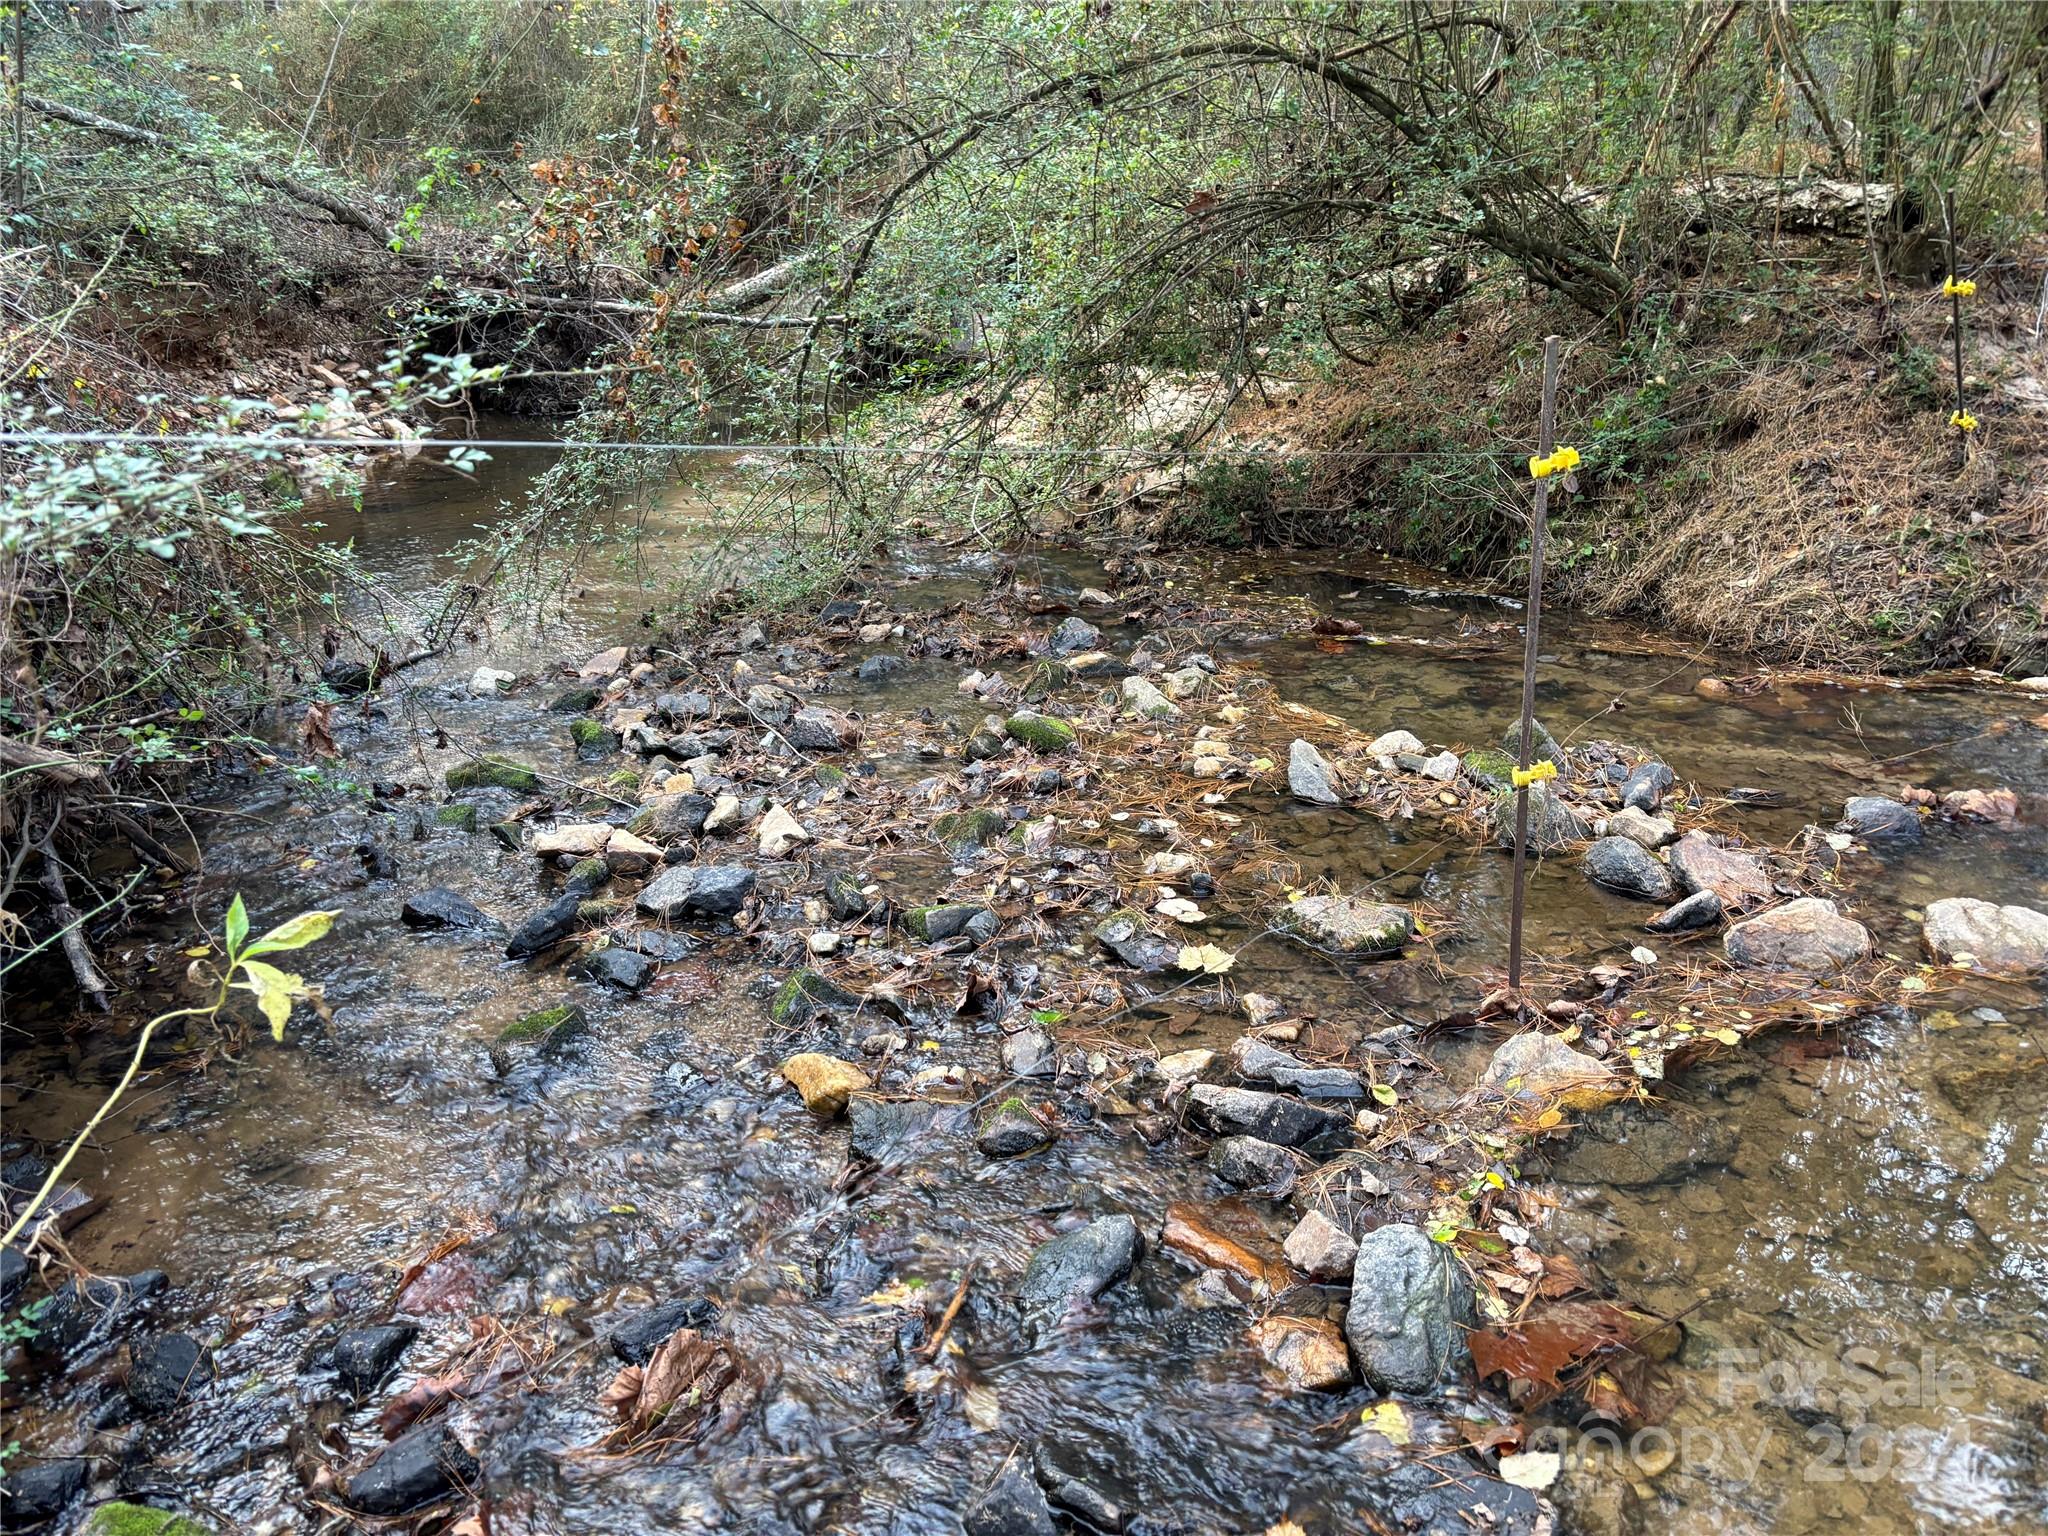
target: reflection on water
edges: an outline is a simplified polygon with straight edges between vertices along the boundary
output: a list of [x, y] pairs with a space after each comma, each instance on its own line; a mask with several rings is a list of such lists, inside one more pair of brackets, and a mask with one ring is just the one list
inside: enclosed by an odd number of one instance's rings
[[[427, 1376], [471, 1342], [470, 1315], [536, 1320], [542, 1391], [485, 1395], [451, 1411], [493, 1470], [493, 1532], [681, 1530], [943, 1532], [1016, 1443], [1050, 1439], [1141, 1515], [1136, 1530], [1259, 1531], [1290, 1515], [1318, 1534], [1382, 1519], [1404, 1475], [1367, 1470], [1332, 1421], [1338, 1404], [1275, 1389], [1245, 1341], [1242, 1311], [1190, 1309], [1171, 1259], [1151, 1259], [1082, 1326], [1025, 1349], [1004, 1290], [1033, 1246], [1076, 1217], [1120, 1208], [1156, 1231], [1171, 1200], [1214, 1195], [1206, 1170], [1105, 1115], [1024, 1162], [989, 1162], [940, 1132], [906, 1169], [863, 1190], [842, 1187], [845, 1129], [818, 1126], [781, 1084], [763, 1000], [787, 959], [730, 939], [683, 985], [629, 999], [494, 960], [472, 940], [405, 934], [393, 920], [402, 893], [445, 883], [510, 921], [536, 906], [543, 885], [531, 858], [431, 826], [398, 844], [401, 879], [363, 887], [354, 848], [377, 818], [347, 809], [305, 818], [264, 783], [249, 788], [211, 853], [264, 922], [319, 901], [343, 909], [335, 936], [307, 957], [335, 1016], [202, 1075], [157, 1077], [86, 1158], [85, 1179], [114, 1203], [73, 1235], [78, 1258], [106, 1272], [162, 1266], [178, 1280], [168, 1318], [221, 1344], [222, 1388], [178, 1435], [144, 1440], [161, 1490], [204, 1484], [209, 1505], [248, 1530], [298, 1529], [292, 1458], [277, 1450], [320, 1381], [302, 1369], [339, 1321], [375, 1317], [399, 1272], [452, 1229], [473, 1233], [455, 1305], [426, 1313], [406, 1370]], [[2038, 1329], [2048, 1297], [2038, 1000], [2016, 987], [1875, 1027], [1843, 1047], [1797, 1038], [1706, 1070], [1674, 1090], [1654, 1184], [1587, 1144], [1559, 1157], [1565, 1234], [1646, 1303], [1686, 1315], [1685, 1394], [1672, 1430], [1717, 1431], [1748, 1460], [1689, 1455], [1655, 1481], [1610, 1475], [1573, 1485], [1576, 1527], [1659, 1532], [2004, 1529], [2046, 1525]], [[1750, 783], [1784, 792], [1781, 806], [1728, 811], [1729, 824], [1766, 843], [1832, 818], [1886, 758], [1934, 786], [2011, 783], [2037, 807], [2048, 786], [2041, 736], [1996, 694], [1800, 686], [1750, 700], [1701, 698], [1697, 679], [1744, 669], [1561, 616], [1548, 633], [1541, 712], [1555, 732], [1636, 741], [1709, 789]], [[1283, 696], [1375, 732], [1403, 726], [1432, 741], [1490, 742], [1514, 713], [1520, 646], [1513, 605], [1365, 557], [1220, 557], [1204, 587], [1265, 601], [1273, 634], [1184, 635], [1270, 674]], [[1268, 947], [1248, 951], [1237, 980], [1327, 1018], [1419, 1020], [1474, 994], [1503, 937], [1506, 861], [1356, 815], [1307, 809], [1266, 794], [1235, 801], [1303, 872], [1442, 908], [1458, 924], [1448, 979], [1395, 972], [1366, 988]], [[588, 1453], [608, 1425], [595, 1400], [614, 1367], [593, 1337], [619, 1310], [680, 1295], [714, 1299], [722, 1335], [764, 1372], [761, 1409], [715, 1451], [624, 1462]], [[715, 477], [654, 514], [626, 506], [640, 563], [569, 588], [566, 629], [501, 623], [421, 678], [432, 722], [570, 776], [580, 772], [540, 689], [507, 703], [468, 699], [458, 680], [479, 663], [527, 667], [622, 636], [689, 535], [690, 512], [728, 494]], [[472, 483], [417, 467], [351, 505], [308, 510], [398, 593], [447, 575], [445, 550], [500, 515], [540, 455], [504, 453]], [[1910, 955], [1917, 907], [1948, 893], [2048, 904], [2048, 832], [1941, 829], [1855, 898], [1886, 944]], [[1552, 861], [1533, 880], [1530, 933], [1539, 954], [1585, 959], [1639, 942], [1642, 911]], [[51, 1082], [9, 1118], [45, 1135], [79, 1123], [120, 1064], [104, 1043], [81, 1063], [10, 1061], [10, 1076]], [[867, 1299], [900, 1282], [946, 1296], [970, 1262], [979, 1268], [957, 1329], [964, 1350], [931, 1369], [906, 1356], [899, 1309]], [[498, 1076], [485, 1045], [507, 1021], [573, 994], [591, 1024], [562, 1054]], [[336, 716], [356, 776], [426, 782], [411, 722], [373, 728]], [[920, 602], [936, 608], [978, 592], [992, 557], [894, 551]], [[973, 722], [950, 665], [914, 661], [872, 697]], [[1925, 1359], [1968, 1377], [1874, 1409], [1854, 1399], [1874, 1368]], [[918, 1022], [942, 1062], [993, 1057], [995, 1025], [951, 1012]], [[1015, 578], [1056, 594], [1109, 579], [1089, 560], [1025, 555]], [[1282, 598], [1355, 619], [1387, 645], [1318, 643]], [[55, 1405], [32, 1426], [39, 1446], [86, 1436], [81, 1405]], [[342, 1418], [329, 1449], [374, 1446], [374, 1404]], [[182, 965], [183, 930], [161, 936], [167, 975]]]

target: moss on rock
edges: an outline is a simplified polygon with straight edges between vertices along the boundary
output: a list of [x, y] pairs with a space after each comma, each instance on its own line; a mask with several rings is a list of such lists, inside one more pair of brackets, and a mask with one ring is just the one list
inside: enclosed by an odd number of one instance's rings
[[1021, 712], [1008, 718], [1004, 724], [1005, 734], [1037, 752], [1050, 754], [1063, 752], [1073, 747], [1077, 739], [1075, 730], [1069, 723], [1056, 717], [1029, 712]]
[[445, 772], [445, 782], [450, 791], [484, 788], [501, 788], [517, 793], [537, 793], [542, 785], [537, 772], [530, 766], [499, 757], [484, 757], [450, 766]]
[[173, 1512], [117, 1501], [99, 1506], [83, 1528], [84, 1536], [213, 1536], [212, 1528], [190, 1518]]
[[475, 833], [479, 826], [479, 811], [474, 805], [450, 804], [438, 808], [435, 814], [435, 820], [438, 825], [453, 827], [465, 833]]

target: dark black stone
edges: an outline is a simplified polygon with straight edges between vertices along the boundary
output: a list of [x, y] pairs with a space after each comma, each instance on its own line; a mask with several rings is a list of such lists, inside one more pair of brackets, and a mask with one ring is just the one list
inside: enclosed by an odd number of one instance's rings
[[1920, 842], [1924, 834], [1920, 818], [1911, 807], [1890, 798], [1879, 796], [1858, 796], [1847, 801], [1839, 829], [1868, 842], [1892, 844], [1908, 844]]
[[1717, 892], [1704, 888], [1667, 908], [1646, 925], [1649, 931], [1660, 933], [1682, 932], [1708, 927], [1719, 921], [1723, 913], [1723, 907]]
[[1320, 1109], [1287, 1096], [1246, 1089], [1197, 1084], [1189, 1092], [1195, 1117], [1219, 1134], [1244, 1135], [1290, 1147], [1321, 1147], [1340, 1144], [1349, 1140], [1351, 1117], [1342, 1113]]
[[1136, 1223], [1129, 1215], [1119, 1214], [1096, 1219], [1088, 1224], [1043, 1243], [1029, 1261], [1020, 1284], [1020, 1300], [1028, 1310], [1059, 1312], [1078, 1302], [1093, 1299], [1128, 1275], [1142, 1247]]
[[559, 694], [548, 706], [549, 713], [583, 713], [595, 707], [603, 698], [602, 690], [592, 687], [577, 687]]
[[1628, 775], [1621, 787], [1623, 807], [1633, 807], [1648, 813], [1655, 813], [1659, 808], [1665, 795], [1675, 782], [1675, 776], [1670, 768], [1661, 762], [1651, 761], [1641, 765]]
[[1033, 1471], [1049, 1503], [1098, 1531], [1120, 1534], [1129, 1523], [1130, 1514], [1114, 1497], [1102, 1490], [1093, 1474], [1076, 1457], [1042, 1441], [1033, 1451]]
[[203, 1345], [188, 1335], [172, 1333], [160, 1335], [137, 1344], [133, 1349], [127, 1383], [128, 1396], [142, 1416], [151, 1417], [168, 1412], [199, 1391], [215, 1374]]
[[1057, 1530], [1046, 1497], [1038, 1485], [1016, 1461], [1008, 1463], [987, 1492], [969, 1508], [963, 1519], [965, 1536], [1057, 1536]]
[[855, 671], [859, 681], [870, 683], [880, 681], [905, 665], [901, 657], [889, 654], [875, 654], [864, 659]]
[[942, 1104], [926, 1100], [895, 1100], [859, 1093], [849, 1100], [846, 1112], [850, 1127], [849, 1146], [853, 1153], [873, 1163], [887, 1167], [901, 1165], [912, 1160], [929, 1142], [964, 1127], [969, 1113], [965, 1106]]
[[149, 1300], [169, 1287], [168, 1277], [162, 1270], [148, 1270], [125, 1278], [99, 1277], [70, 1281], [57, 1291], [36, 1320], [33, 1346], [38, 1352], [66, 1356], [86, 1342], [110, 1337], [140, 1317]]
[[401, 920], [406, 926], [419, 929], [464, 928], [485, 928], [495, 926], [494, 920], [465, 897], [445, 887], [436, 887], [416, 893], [406, 898], [401, 910]]
[[335, 1342], [333, 1357], [337, 1376], [344, 1390], [359, 1400], [374, 1391], [395, 1367], [403, 1354], [417, 1336], [419, 1329], [411, 1323], [393, 1323], [346, 1331]]
[[568, 938], [575, 930], [582, 898], [573, 892], [562, 896], [527, 917], [512, 934], [505, 947], [506, 956], [516, 959], [528, 958], [542, 953]]
[[1049, 1145], [1054, 1140], [1054, 1132], [1019, 1101], [1000, 1106], [976, 1138], [976, 1145], [986, 1156], [994, 1158], [1016, 1157], [1037, 1151]]
[[335, 692], [346, 696], [359, 695], [369, 691], [375, 681], [371, 669], [365, 664], [337, 657], [326, 660], [320, 670], [321, 681]]
[[23, 1254], [11, 1245], [0, 1247], [0, 1310], [10, 1307], [26, 1283], [30, 1270], [29, 1262]]
[[433, 1423], [412, 1429], [387, 1446], [378, 1457], [346, 1483], [345, 1502], [365, 1513], [390, 1516], [406, 1513], [474, 1485], [480, 1474], [479, 1464], [443, 1424]]
[[587, 957], [579, 963], [578, 972], [586, 978], [614, 986], [626, 991], [636, 993], [646, 986], [658, 969], [655, 961], [633, 949], [614, 944]]
[[1207, 1154], [1207, 1164], [1217, 1176], [1235, 1187], [1269, 1194], [1277, 1198], [1283, 1196], [1292, 1188], [1298, 1173], [1298, 1161], [1287, 1148], [1249, 1136], [1229, 1136], [1216, 1141]]
[[863, 894], [859, 879], [846, 871], [834, 871], [826, 876], [823, 892], [826, 905], [836, 919], [842, 922], [854, 922], [868, 920], [887, 921], [889, 906], [885, 898]]
[[616, 1357], [630, 1365], [644, 1365], [667, 1339], [682, 1328], [702, 1328], [717, 1316], [717, 1307], [705, 1298], [688, 1297], [672, 1299], [631, 1315], [610, 1330], [609, 1344]]
[[0, 1518], [8, 1530], [26, 1529], [55, 1519], [84, 1489], [89, 1479], [89, 1465], [83, 1458], [64, 1458], [8, 1469], [4, 1489], [0, 1489]]

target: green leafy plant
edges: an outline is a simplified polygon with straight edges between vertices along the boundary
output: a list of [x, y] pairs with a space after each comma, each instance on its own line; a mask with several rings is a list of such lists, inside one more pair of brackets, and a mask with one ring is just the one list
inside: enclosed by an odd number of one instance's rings
[[[339, 913], [327, 909], [301, 913], [251, 941], [246, 907], [238, 892], [226, 915], [222, 938], [224, 959], [209, 1002], [156, 1015], [143, 1026], [126, 1071], [57, 1161], [0, 1241], [11, 1244], [26, 1230], [58, 1184], [79, 1151], [125, 1095], [140, 1070], [151, 1040], [161, 1026], [175, 1021], [218, 1018], [235, 990], [252, 993], [276, 1040], [282, 1040], [294, 1004], [304, 1002], [324, 1009], [318, 989], [308, 984], [303, 976], [284, 971], [259, 957], [301, 949], [327, 934]], [[194, 951], [194, 959], [202, 961], [213, 953], [211, 944]]]

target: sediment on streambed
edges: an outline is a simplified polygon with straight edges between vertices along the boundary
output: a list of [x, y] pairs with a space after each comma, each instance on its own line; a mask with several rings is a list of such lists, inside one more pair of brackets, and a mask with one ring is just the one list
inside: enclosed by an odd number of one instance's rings
[[[1634, 1433], [1669, 1410], [1663, 1373], [1688, 1339], [1684, 1303], [1651, 1309], [1554, 1233], [1547, 1166], [1678, 1172], [1712, 1152], [1661, 1140], [1666, 1076], [1904, 1005], [1970, 1006], [2035, 931], [2010, 881], [1901, 900], [1891, 879], [1930, 849], [1982, 866], [2027, 831], [2035, 790], [2003, 795], [1987, 758], [1965, 781], [1889, 777], [1824, 808], [1781, 758], [1772, 783], [1732, 777], [1709, 721], [1741, 706], [1680, 687], [1588, 729], [1603, 675], [1546, 704], [1540, 750], [1562, 770], [1539, 794], [1534, 1017], [1518, 1020], [1496, 1000], [1510, 661], [1300, 623], [1296, 601], [1241, 585], [1216, 600], [1181, 577], [1116, 593], [1068, 578], [969, 602], [888, 590], [795, 619], [527, 668], [479, 653], [336, 719], [337, 746], [369, 793], [221, 834], [212, 851], [268, 916], [312, 902], [344, 910], [337, 935], [292, 962], [326, 983], [333, 1020], [245, 1050], [236, 1098], [374, 1156], [360, 1213], [317, 1160], [241, 1201], [201, 1202], [139, 1253], [165, 1269], [73, 1345], [60, 1328], [41, 1346], [32, 1449], [79, 1476], [68, 1510], [105, 1494], [114, 1420], [159, 1470], [235, 1517], [262, 1506], [375, 1514], [525, 1502], [624, 1530], [688, 1495], [743, 1522], [776, 1519], [780, 1470], [845, 1512], [917, 1506], [990, 1530], [1352, 1528], [1362, 1521], [1533, 1531], [1607, 1487], [1642, 1485], [1649, 1519], [1667, 1467], [1553, 1462], [1537, 1431], [1593, 1413]], [[87, 1170], [71, 1250], [132, 1254], [128, 1182]], [[233, 1113], [201, 1075], [111, 1158]], [[207, 1457], [229, 1432], [257, 1449], [245, 1474]], [[153, 1368], [189, 1355], [175, 1394], [152, 1396]], [[2001, 722], [2016, 695], [1947, 703]], [[1250, 1424], [1271, 1484], [1233, 1452]], [[82, 1394], [108, 1427], [75, 1427]]]

